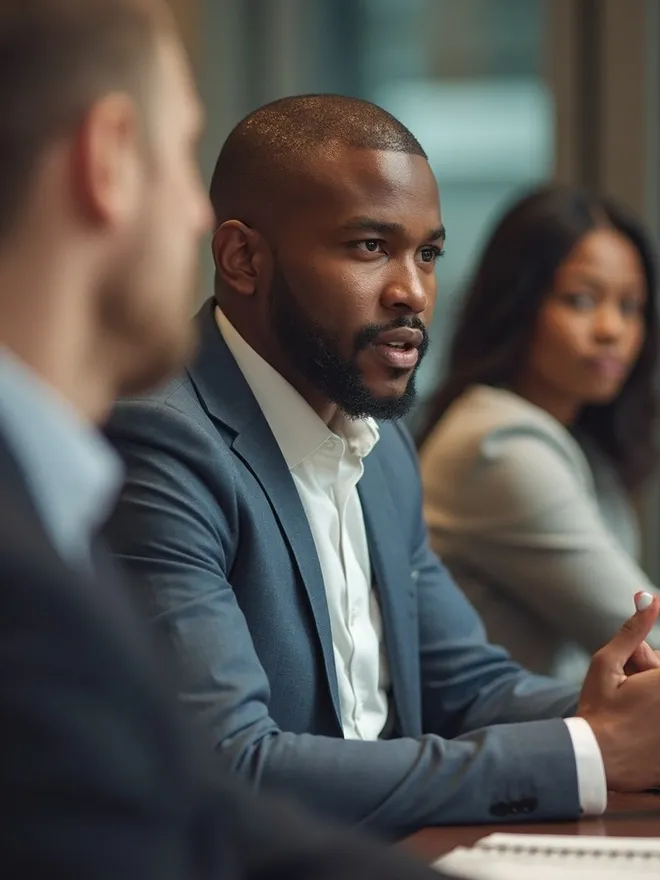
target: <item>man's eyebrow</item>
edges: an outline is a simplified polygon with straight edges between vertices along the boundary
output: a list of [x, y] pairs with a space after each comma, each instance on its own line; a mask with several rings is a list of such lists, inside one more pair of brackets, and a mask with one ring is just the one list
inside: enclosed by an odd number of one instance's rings
[[[383, 234], [396, 234], [403, 235], [406, 231], [404, 226], [399, 223], [382, 221], [366, 216], [353, 217], [346, 223], [341, 228], [347, 231], [368, 231], [377, 232]], [[442, 225], [430, 231], [425, 239], [430, 241], [445, 240], [446, 236], [446, 229]]]
[[401, 223], [381, 221], [371, 217], [365, 216], [358, 216], [351, 219], [341, 227], [345, 230], [366, 231], [371, 231], [386, 234], [402, 234], [406, 231]]

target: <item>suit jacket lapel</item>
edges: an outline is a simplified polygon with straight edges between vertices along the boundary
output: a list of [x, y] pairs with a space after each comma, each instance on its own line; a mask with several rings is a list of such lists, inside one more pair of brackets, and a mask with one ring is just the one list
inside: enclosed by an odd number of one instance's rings
[[278, 520], [290, 549], [295, 559], [305, 588], [321, 644], [326, 673], [338, 722], [341, 728], [338, 687], [334, 658], [332, 634], [324, 582], [312, 533], [297, 490], [285, 461], [267, 425], [264, 430], [258, 429], [251, 433], [240, 433], [234, 442], [233, 448], [252, 472], [261, 485]]
[[417, 601], [407, 550], [395, 532], [398, 516], [392, 497], [387, 489], [386, 477], [376, 450], [365, 460], [365, 471], [358, 488], [364, 516], [373, 573], [379, 594], [385, 641], [396, 708], [403, 735], [417, 736], [421, 734], [419, 665], [418, 660]]
[[201, 343], [197, 359], [189, 371], [192, 380], [210, 415], [234, 432], [232, 448], [254, 475], [264, 490], [297, 565], [309, 602], [321, 647], [327, 677], [338, 724], [341, 728], [339, 697], [330, 621], [323, 578], [311, 530], [294, 482], [277, 443], [259, 406], [217, 327], [213, 311], [213, 301], [209, 299], [198, 315], [201, 333]]

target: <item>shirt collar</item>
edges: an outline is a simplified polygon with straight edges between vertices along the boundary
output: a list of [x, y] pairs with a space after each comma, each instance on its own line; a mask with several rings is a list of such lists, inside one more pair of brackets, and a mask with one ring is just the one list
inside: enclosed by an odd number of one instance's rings
[[58, 551], [69, 561], [79, 562], [81, 556], [89, 558], [93, 533], [102, 525], [120, 488], [122, 473], [120, 460], [96, 428], [85, 422], [67, 401], [50, 388], [5, 349], [0, 348], [0, 427], [10, 448], [23, 472], [33, 499]]
[[371, 418], [354, 420], [339, 414], [328, 427], [297, 391], [246, 342], [219, 308], [216, 308], [216, 320], [224, 340], [237, 363], [262, 411], [288, 466], [292, 470], [312, 455], [331, 437], [339, 437], [351, 451], [360, 458], [366, 457], [378, 442], [379, 432], [376, 422]]

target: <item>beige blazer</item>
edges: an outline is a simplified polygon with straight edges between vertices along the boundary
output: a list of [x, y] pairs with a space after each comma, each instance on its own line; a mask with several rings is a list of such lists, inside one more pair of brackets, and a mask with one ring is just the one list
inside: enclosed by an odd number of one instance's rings
[[[595, 451], [588, 451], [553, 417], [510, 391], [475, 385], [453, 404], [431, 434], [422, 452], [421, 466], [425, 495], [425, 513], [433, 546], [481, 615], [491, 640], [504, 645], [516, 659], [535, 671], [577, 681], [584, 675], [591, 654], [608, 640], [634, 609], [633, 594], [640, 589], [657, 592], [637, 563], [638, 537], [635, 516], [626, 495], [609, 463]], [[660, 648], [659, 627], [648, 638], [653, 647]]]

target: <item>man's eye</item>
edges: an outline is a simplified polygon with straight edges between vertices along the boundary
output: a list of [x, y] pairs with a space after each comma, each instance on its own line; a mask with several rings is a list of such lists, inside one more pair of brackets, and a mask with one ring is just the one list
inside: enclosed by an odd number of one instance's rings
[[444, 256], [444, 250], [436, 246], [426, 246], [421, 249], [420, 253], [422, 261], [426, 263], [434, 262], [441, 257]]
[[377, 239], [368, 239], [356, 242], [355, 243], [356, 247], [362, 250], [366, 251], [370, 253], [377, 253], [381, 250], [382, 246], [382, 242]]

